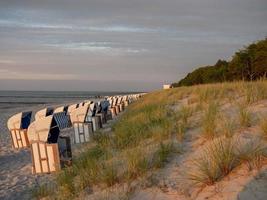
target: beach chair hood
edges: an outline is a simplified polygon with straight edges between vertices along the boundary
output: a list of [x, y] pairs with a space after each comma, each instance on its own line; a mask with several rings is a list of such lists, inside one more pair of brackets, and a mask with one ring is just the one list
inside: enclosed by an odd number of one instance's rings
[[66, 114], [68, 110], [68, 106], [63, 106], [56, 108], [54, 111], [54, 113], [66, 112]]
[[73, 104], [69, 106], [68, 109], [68, 113], [72, 113], [74, 110], [78, 108], [79, 104]]
[[28, 129], [28, 138], [30, 143], [34, 141], [40, 141], [50, 143], [56, 143], [58, 139], [60, 131], [55, 120], [53, 116], [47, 116], [30, 124], [30, 125]]
[[45, 108], [37, 112], [36, 112], [35, 116], [35, 120], [38, 120], [48, 116], [52, 115], [54, 110], [53, 108], [47, 107], [49, 108]]
[[73, 123], [74, 122], [84, 122], [89, 108], [89, 106], [83, 106], [78, 108], [77, 108], [70, 113], [71, 122]]
[[8, 128], [9, 130], [14, 129], [27, 129], [29, 127], [31, 120], [32, 112], [23, 112], [19, 113], [9, 118], [8, 122], [7, 123]]

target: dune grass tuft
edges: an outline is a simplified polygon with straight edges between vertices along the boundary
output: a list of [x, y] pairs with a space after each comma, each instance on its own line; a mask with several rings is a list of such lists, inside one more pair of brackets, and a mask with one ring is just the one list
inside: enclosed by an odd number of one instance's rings
[[230, 138], [228, 137], [233, 137], [235, 129], [236, 129], [236, 122], [235, 120], [225, 116], [224, 117], [223, 116], [221, 120], [220, 118], [220, 131], [224, 136]]
[[50, 183], [46, 183], [42, 185], [39, 185], [32, 190], [32, 198], [35, 199], [41, 199], [46, 198], [53, 195], [56, 190], [55, 185]]
[[128, 179], [132, 179], [137, 177], [144, 173], [145, 173], [148, 168], [148, 162], [147, 157], [143, 154], [145, 153], [140, 151], [142, 150], [138, 149], [135, 149], [128, 152], [127, 151], [126, 164], [127, 167], [126, 172], [126, 178]]
[[250, 111], [248, 109], [246, 104], [245, 103], [241, 103], [240, 105], [239, 103], [239, 121], [241, 126], [244, 127], [250, 127], [251, 125], [252, 115]]
[[104, 163], [106, 164], [102, 164], [100, 171], [100, 178], [102, 182], [106, 184], [107, 187], [109, 187], [119, 182], [118, 171], [117, 167], [115, 163]]
[[267, 147], [261, 140], [257, 139], [253, 139], [248, 141], [239, 142], [239, 144], [237, 143], [236, 147], [238, 156], [241, 163], [246, 163], [250, 171], [253, 167], [258, 168], [260, 168], [264, 159], [267, 157]]
[[191, 117], [193, 113], [193, 111], [191, 107], [187, 106], [181, 106], [180, 111], [179, 109], [179, 113], [181, 120], [186, 127], [188, 124], [189, 117]]
[[263, 116], [260, 122], [261, 134], [263, 139], [267, 140], [267, 117], [265, 116]]
[[218, 111], [219, 111], [218, 104], [216, 102], [212, 102], [207, 106], [209, 107], [205, 110], [203, 119], [202, 124], [202, 133], [205, 139], [211, 139], [215, 137], [216, 135], [217, 121]]
[[170, 155], [171, 154], [175, 152], [180, 151], [176, 148], [175, 147], [173, 143], [169, 143], [165, 144], [164, 143], [160, 143], [158, 150], [156, 151], [153, 157], [153, 161], [154, 163], [153, 165], [157, 168], [163, 167], [167, 160]]
[[212, 185], [230, 172], [233, 168], [237, 166], [238, 162], [238, 159], [235, 154], [234, 149], [234, 144], [232, 140], [228, 139], [221, 139], [221, 138], [211, 142], [203, 151], [200, 157], [194, 160], [193, 162], [195, 169], [189, 172], [189, 179], [193, 181], [198, 184]]
[[258, 140], [253, 139], [249, 141], [245, 142], [241, 142], [237, 139], [221, 137], [210, 142], [211, 143], [204, 147], [202, 154], [193, 161], [194, 167], [190, 170], [188, 174], [188, 178], [196, 184], [207, 185], [212, 185], [226, 176], [235, 168], [240, 165], [244, 163], [248, 165], [250, 169], [254, 166], [260, 167], [264, 159], [266, 159], [266, 147]]
[[177, 135], [177, 140], [181, 142], [185, 139], [185, 136], [187, 128], [187, 124], [186, 124], [182, 122], [177, 122], [179, 123], [176, 123], [175, 127], [176, 137]]

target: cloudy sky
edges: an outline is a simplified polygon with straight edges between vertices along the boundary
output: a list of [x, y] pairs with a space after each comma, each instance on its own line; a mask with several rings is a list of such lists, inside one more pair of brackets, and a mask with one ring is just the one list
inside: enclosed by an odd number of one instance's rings
[[164, 83], [172, 82], [180, 79], [193, 69], [203, 65], [214, 64], [219, 58], [230, 59], [233, 52], [254, 41], [264, 38], [267, 34], [267, 0], [261, 0], [0, 0], [0, 89], [27, 90], [140, 90], [151, 90], [159, 88]]

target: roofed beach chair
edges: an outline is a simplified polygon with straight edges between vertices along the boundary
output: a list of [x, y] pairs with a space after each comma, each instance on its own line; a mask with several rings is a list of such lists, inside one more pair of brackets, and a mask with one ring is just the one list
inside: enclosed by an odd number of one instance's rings
[[54, 109], [50, 107], [46, 108], [45, 108], [37, 112], [36, 112], [35, 116], [35, 120], [38, 120], [48, 116], [52, 115], [54, 111]]
[[103, 100], [98, 102], [97, 101], [97, 105], [96, 116], [100, 116], [101, 118], [101, 123], [103, 124], [107, 123], [107, 115], [109, 107], [109, 102], [107, 100]]
[[124, 108], [128, 106], [129, 104], [128, 99], [128, 95], [124, 95], [126, 96], [123, 96], [122, 102], [123, 101]]
[[21, 112], [9, 118], [8, 123], [7, 121], [7, 126], [10, 132], [12, 143], [13, 148], [18, 149], [22, 148], [29, 147], [29, 143], [27, 134], [27, 130], [30, 124], [31, 120], [32, 112]]
[[108, 99], [110, 105], [108, 113], [109, 117], [110, 115], [112, 120], [118, 113], [117, 114], [115, 106], [116, 104], [116, 97], [112, 97]]
[[113, 108], [114, 106], [116, 115], [118, 115], [120, 111], [119, 104], [118, 105], [119, 101], [119, 97], [115, 96], [117, 97], [114, 97]]
[[97, 111], [97, 103], [91, 102], [91, 103], [88, 107], [88, 111], [86, 117], [86, 122], [92, 122], [93, 127], [93, 131], [97, 131], [98, 129], [102, 128], [102, 124], [101, 117], [102, 116], [96, 115]]
[[77, 108], [70, 113], [70, 117], [72, 124], [74, 128], [73, 143], [82, 143], [90, 141], [91, 136], [92, 138], [93, 130], [93, 126], [92, 122], [86, 122], [86, 116], [89, 108], [88, 104], [87, 106], [84, 106]]
[[117, 103], [119, 107], [119, 111], [122, 112], [124, 109], [123, 98], [121, 95], [118, 99], [118, 103]]
[[50, 173], [59, 171], [65, 164], [69, 165], [72, 160], [72, 156], [70, 142], [70, 138], [65, 136], [64, 137], [60, 136], [60, 130], [54, 117], [54, 116], [50, 115], [39, 120], [35, 121], [29, 126], [28, 131], [28, 136], [30, 144], [31, 149], [32, 161], [32, 173], [35, 174]]

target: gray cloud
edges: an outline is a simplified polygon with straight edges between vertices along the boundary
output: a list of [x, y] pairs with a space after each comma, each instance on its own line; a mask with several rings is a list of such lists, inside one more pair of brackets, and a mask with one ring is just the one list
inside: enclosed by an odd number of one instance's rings
[[[71, 89], [74, 83], [76, 90], [79, 86], [84, 89], [83, 82], [90, 83], [88, 90], [93, 90], [96, 83], [103, 89], [114, 90], [118, 88], [124, 89], [149, 90], [158, 88], [163, 83], [171, 82], [180, 79], [194, 68], [216, 62], [220, 58], [229, 59], [233, 52], [245, 45], [253, 41], [264, 38], [267, 34], [267, 0], [203, 0], [199, 1], [193, 0], [167, 0], [163, 1], [157, 0], [134, 0], [130, 1], [120, 0], [75, 0], [47, 0], [43, 1], [29, 0], [0, 1], [0, 89], [22, 89], [22, 85], [38, 90], [49, 89], [62, 90], [62, 82]], [[56, 85], [44, 84], [45, 80], [52, 82]], [[42, 84], [35, 84], [41, 79]], [[33, 81], [35, 86], [30, 86]], [[117, 86], [123, 83], [123, 87]]]

